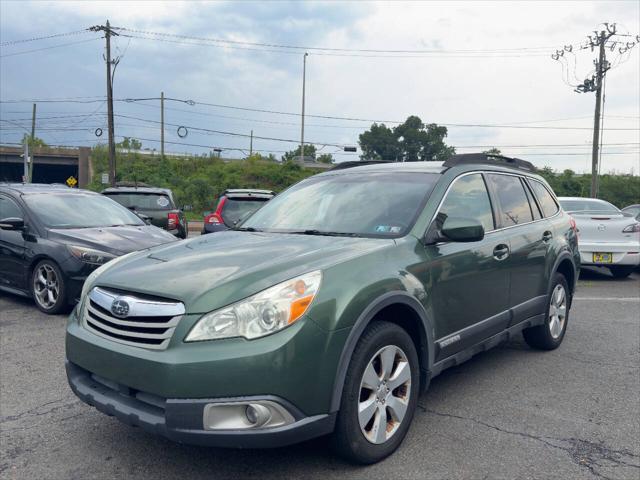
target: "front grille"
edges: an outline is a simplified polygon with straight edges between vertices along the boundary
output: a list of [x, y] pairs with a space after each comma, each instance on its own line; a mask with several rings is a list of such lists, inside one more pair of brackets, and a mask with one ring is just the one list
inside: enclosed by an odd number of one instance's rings
[[[132, 294], [112, 291], [95, 286], [84, 301], [82, 317], [84, 326], [95, 334], [117, 342], [139, 347], [154, 349], [165, 349], [169, 342], [177, 325], [185, 311], [183, 303], [146, 298], [137, 294]], [[113, 305], [116, 300], [120, 306], [126, 305], [126, 311], [121, 311], [122, 315], [116, 316], [113, 312]]]

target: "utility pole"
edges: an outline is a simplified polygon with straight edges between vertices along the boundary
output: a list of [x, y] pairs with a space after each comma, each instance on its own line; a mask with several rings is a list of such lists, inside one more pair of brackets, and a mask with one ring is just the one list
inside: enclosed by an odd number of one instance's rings
[[33, 104], [32, 114], [31, 137], [30, 136], [31, 148], [31, 157], [29, 160], [29, 165], [27, 181], [28, 183], [32, 183], [33, 173], [33, 166], [35, 158], [33, 144], [35, 140], [35, 134], [36, 112], [36, 103]]
[[[640, 36], [636, 35], [634, 42], [627, 39], [632, 35], [619, 33], [618, 34], [616, 24], [603, 23], [605, 28], [600, 31], [594, 31], [594, 35], [589, 35], [587, 43], [576, 46], [568, 45], [551, 55], [552, 59], [562, 62], [568, 62], [565, 53], [571, 53], [575, 50], [584, 50], [589, 49], [593, 51], [598, 47], [598, 58], [594, 60], [595, 68], [595, 74], [590, 78], [585, 79], [582, 84], [575, 86], [574, 92], [583, 93], [596, 92], [596, 97], [592, 143], [592, 159], [590, 197], [597, 198], [599, 189], [600, 153], [602, 138], [601, 126], [603, 122], [602, 114], [604, 86], [606, 72], [611, 68], [611, 64], [606, 57], [606, 50], [615, 51], [621, 56], [626, 53], [640, 42]], [[569, 69], [569, 65], [563, 63], [563, 73]], [[564, 83], [569, 83], [567, 78]]]
[[309, 53], [305, 52], [303, 58], [303, 73], [302, 96], [302, 102], [301, 125], [301, 136], [300, 157], [303, 163], [305, 158], [304, 151], [304, 132], [305, 110], [305, 97], [306, 75], [306, 59]]
[[93, 31], [104, 31], [106, 43], [106, 55], [105, 59], [106, 63], [107, 85], [108, 129], [109, 145], [108, 149], [109, 155], [109, 174], [111, 187], [116, 185], [116, 153], [114, 136], [113, 101], [113, 90], [112, 83], [113, 81], [111, 67], [117, 65], [118, 59], [111, 61], [111, 47], [110, 40], [111, 36], [118, 36], [119, 34], [112, 30], [108, 19], [105, 26], [94, 26], [89, 29]]
[[605, 45], [606, 40], [612, 35], [607, 36], [607, 32], [601, 31], [598, 38], [599, 48], [599, 53], [598, 60], [596, 64], [596, 101], [594, 117], [593, 139], [592, 144], [592, 162], [591, 185], [591, 197], [597, 198], [598, 194], [598, 174], [599, 148], [601, 116], [602, 98], [602, 90], [604, 74], [608, 68], [605, 64], [606, 60]]
[[250, 139], [250, 158], [253, 154], [253, 130], [251, 130]]
[[165, 137], [164, 120], [164, 92], [161, 92], [161, 158], [165, 159], [164, 158], [165, 152], [165, 140], [164, 135]]
[[29, 183], [29, 176], [28, 178], [29, 172], [29, 139], [26, 133], [24, 136], [24, 142], [23, 161], [24, 159], [23, 166], [23, 183]]

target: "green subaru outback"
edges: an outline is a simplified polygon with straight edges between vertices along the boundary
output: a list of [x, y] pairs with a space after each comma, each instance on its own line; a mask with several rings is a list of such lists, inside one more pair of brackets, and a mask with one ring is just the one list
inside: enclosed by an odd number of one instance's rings
[[156, 247], [119, 257], [95, 271], [86, 281], [80, 302], [70, 318], [66, 337], [67, 373], [70, 386], [80, 399], [119, 420], [179, 442], [226, 447], [277, 447], [329, 434], [337, 452], [359, 463], [377, 462], [397, 449], [408, 431], [420, 396], [435, 375], [521, 333], [532, 348], [548, 350], [558, 347], [565, 335], [579, 264], [575, 223], [560, 207], [552, 191], [530, 163], [521, 160], [475, 154], [455, 156], [445, 163], [425, 162], [341, 166], [298, 183], [276, 197], [233, 230]]

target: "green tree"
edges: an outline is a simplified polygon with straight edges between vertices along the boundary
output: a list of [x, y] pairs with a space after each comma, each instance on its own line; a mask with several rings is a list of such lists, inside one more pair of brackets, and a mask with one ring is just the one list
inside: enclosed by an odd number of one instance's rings
[[369, 130], [359, 135], [359, 142], [362, 152], [361, 159], [376, 159], [402, 161], [441, 161], [445, 160], [455, 153], [454, 147], [447, 146], [444, 140], [448, 133], [446, 127], [435, 124], [424, 124], [418, 116], [409, 116], [405, 122], [395, 127], [390, 128], [383, 124], [374, 123]]
[[[297, 148], [291, 151], [286, 152], [282, 157], [282, 161], [285, 162], [295, 161], [299, 159], [301, 150], [299, 145]], [[304, 155], [305, 159], [309, 159], [316, 160], [316, 149], [315, 145], [309, 144], [304, 144]]]
[[334, 161], [332, 155], [328, 153], [326, 153], [318, 156], [316, 159], [317, 162], [330, 164], [334, 163]]
[[118, 143], [116, 143], [116, 147], [119, 148], [129, 150], [141, 150], [142, 148], [142, 143], [138, 140], [134, 138], [130, 137], [124, 137], [123, 141]]
[[493, 147], [489, 149], [482, 152], [483, 154], [490, 155], [502, 155], [501, 150], [495, 147]]
[[39, 147], [47, 147], [48, 145], [40, 138], [36, 136], [35, 137], [31, 137], [31, 135], [25, 135], [22, 140], [22, 145], [24, 146], [25, 139], [27, 141], [30, 147], [30, 148]]

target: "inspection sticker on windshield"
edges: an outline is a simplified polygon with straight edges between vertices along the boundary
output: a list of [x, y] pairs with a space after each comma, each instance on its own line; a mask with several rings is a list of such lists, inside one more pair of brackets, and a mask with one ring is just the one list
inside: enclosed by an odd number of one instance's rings
[[397, 226], [381, 225], [379, 225], [375, 227], [375, 232], [378, 233], [398, 233], [401, 231], [401, 227]]
[[169, 205], [169, 202], [167, 198], [165, 197], [158, 197], [157, 202], [157, 204], [161, 207], [165, 207]]

